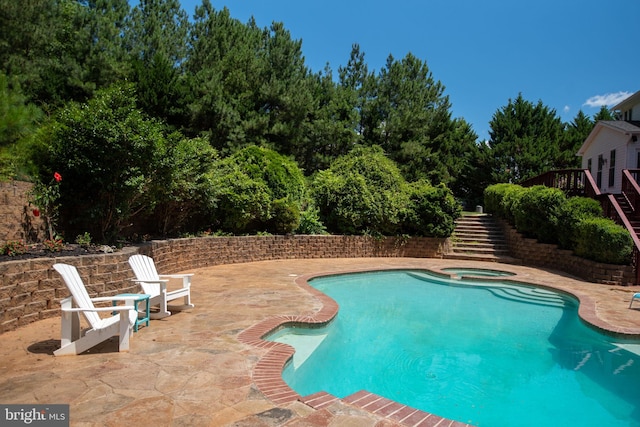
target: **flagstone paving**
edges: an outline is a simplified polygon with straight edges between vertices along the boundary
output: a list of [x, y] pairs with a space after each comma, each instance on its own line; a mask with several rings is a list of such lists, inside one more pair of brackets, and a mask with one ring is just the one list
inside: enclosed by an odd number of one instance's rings
[[[54, 357], [52, 353], [59, 345], [59, 318], [46, 319], [0, 335], [0, 404], [70, 404], [71, 426], [119, 426], [123, 425], [158, 426], [391, 426], [410, 425], [400, 421], [399, 410], [395, 418], [386, 416], [384, 409], [374, 413], [356, 402], [358, 396], [348, 400], [326, 400], [326, 404], [311, 406], [298, 399], [277, 403], [268, 390], [262, 390], [256, 385], [255, 368], [269, 350], [241, 341], [239, 337], [243, 331], [271, 318], [281, 316], [312, 316], [323, 307], [320, 301], [295, 282], [298, 277], [316, 274], [391, 268], [424, 268], [436, 270], [449, 267], [496, 268], [516, 273], [512, 278], [573, 293], [581, 299], [580, 312], [585, 319], [603, 329], [640, 335], [640, 306], [628, 309], [632, 292], [640, 292], [640, 287], [622, 287], [583, 282], [560, 273], [521, 266], [472, 261], [402, 258], [280, 260], [216, 266], [193, 270], [192, 300], [196, 307], [161, 320], [152, 320], [149, 327], [143, 327], [132, 337], [130, 352], [117, 353], [117, 343], [113, 339], [79, 356]], [[419, 425], [464, 425], [435, 417], [420, 418]], [[395, 403], [384, 401], [386, 409], [394, 408]]]

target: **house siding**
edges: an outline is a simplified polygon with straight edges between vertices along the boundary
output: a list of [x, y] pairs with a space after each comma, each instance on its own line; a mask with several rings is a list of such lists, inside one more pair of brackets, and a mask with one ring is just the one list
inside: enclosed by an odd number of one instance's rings
[[629, 109], [622, 112], [622, 119], [625, 120], [640, 120], [640, 104], [638, 104]]
[[[600, 191], [604, 193], [621, 193], [621, 170], [625, 168], [635, 168], [636, 150], [634, 146], [628, 146], [629, 136], [603, 126], [596, 137], [583, 154], [582, 159], [582, 167], [587, 170], [588, 164], [588, 160], [592, 159], [591, 174], [597, 181], [598, 157], [601, 155], [605, 163], [602, 169], [602, 178], [600, 186]], [[614, 186], [609, 186], [609, 174], [610, 156], [612, 150], [616, 150], [616, 157], [615, 161], [616, 167]]]

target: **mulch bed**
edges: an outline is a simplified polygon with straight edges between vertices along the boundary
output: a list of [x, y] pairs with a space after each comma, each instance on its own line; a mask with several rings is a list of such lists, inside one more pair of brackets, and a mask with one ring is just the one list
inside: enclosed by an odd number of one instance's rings
[[82, 246], [77, 244], [65, 244], [61, 251], [51, 251], [45, 248], [45, 246], [41, 244], [29, 244], [26, 253], [9, 256], [4, 254], [0, 255], [0, 262], [30, 259], [48, 257], [55, 257], [78, 256], [113, 252], [117, 250], [114, 247], [99, 245]]

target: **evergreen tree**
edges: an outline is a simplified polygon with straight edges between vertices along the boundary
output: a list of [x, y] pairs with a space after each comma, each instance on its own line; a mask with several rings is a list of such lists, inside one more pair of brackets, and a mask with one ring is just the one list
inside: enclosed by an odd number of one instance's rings
[[16, 81], [12, 86], [8, 77], [0, 72], [0, 149], [9, 148], [20, 139], [33, 131], [37, 122], [41, 117], [42, 113], [35, 105], [29, 104]]
[[87, 96], [90, 91], [85, 85], [81, 60], [84, 55], [82, 49], [88, 42], [86, 30], [83, 26], [86, 16], [86, 9], [74, 0], [36, 0], [28, 2], [17, 2], [10, 0], [1, 0], [0, 5], [0, 59], [3, 69], [8, 76], [17, 76], [29, 99], [50, 110], [69, 99], [81, 99]]
[[186, 69], [193, 79], [192, 126], [193, 131], [198, 133], [203, 132], [208, 134], [212, 145], [225, 153], [229, 146], [240, 146], [247, 142], [247, 130], [263, 126], [259, 121], [251, 122], [249, 118], [249, 112], [255, 109], [255, 99], [256, 85], [259, 80], [262, 66], [256, 54], [260, 45], [261, 33], [252, 19], [247, 26], [230, 17], [228, 8], [216, 11], [209, 0], [203, 0], [201, 6], [196, 7], [193, 25], [190, 34], [190, 52], [186, 65]]
[[189, 26], [187, 13], [181, 7], [179, 0], [140, 0], [138, 5], [133, 8], [127, 21], [127, 29], [126, 36], [128, 49], [132, 56], [146, 63], [151, 62], [158, 54], [175, 66], [180, 66], [185, 60], [187, 53], [187, 46]]
[[333, 79], [331, 70], [327, 65], [324, 74], [320, 73], [313, 77], [314, 91], [313, 99], [314, 103], [302, 137], [300, 147], [296, 153], [298, 161], [308, 175], [320, 170], [327, 169], [333, 160], [340, 156], [348, 153], [361, 139], [356, 130], [359, 114], [354, 106], [355, 99], [354, 91], [341, 85], [336, 85]]
[[87, 74], [87, 79], [94, 84], [95, 89], [100, 89], [121, 81], [128, 77], [130, 70], [127, 51], [125, 45], [124, 31], [126, 20], [130, 11], [128, 0], [87, 0], [86, 5], [88, 15], [86, 24], [88, 40], [85, 48], [86, 52], [84, 64]]
[[438, 154], [442, 165], [441, 174], [437, 176], [431, 175], [426, 177], [437, 183], [443, 183], [448, 186], [458, 199], [471, 207], [481, 202], [485, 186], [489, 184], [490, 178], [488, 173], [489, 169], [485, 167], [480, 150], [481, 145], [477, 145], [478, 136], [473, 130], [470, 124], [461, 118], [456, 118], [450, 123], [450, 128], [447, 132], [446, 143], [442, 144]]
[[555, 169], [579, 168], [581, 165], [581, 160], [576, 154], [594, 127], [594, 122], [580, 110], [571, 123], [567, 124], [565, 130], [560, 148], [560, 152], [556, 161]]
[[304, 149], [304, 131], [313, 107], [312, 90], [312, 79], [307, 68], [304, 63], [304, 58], [302, 54], [302, 40], [293, 40], [282, 23], [277, 22], [272, 24], [269, 31], [263, 30], [263, 45], [261, 57], [265, 64], [258, 89], [258, 111], [266, 121], [266, 127], [261, 134], [256, 135], [256, 139], [263, 138], [265, 143], [284, 155], [298, 157]]
[[194, 129], [209, 132], [212, 144], [224, 153], [229, 153], [251, 144], [267, 146], [285, 155], [293, 155], [298, 157], [304, 153], [304, 132], [314, 104], [312, 94], [314, 83], [305, 66], [301, 50], [301, 42], [292, 40], [289, 33], [281, 23], [273, 23], [270, 28], [259, 29], [252, 18], [246, 26], [231, 18], [226, 8], [219, 12], [215, 11], [208, 0], [203, 0], [202, 6], [196, 8], [191, 38], [192, 50], [187, 66], [194, 77], [195, 94], [192, 109], [194, 113]]
[[559, 145], [563, 135], [563, 125], [555, 110], [550, 109], [539, 101], [536, 105], [525, 100], [520, 93], [514, 101], [510, 99], [508, 105], [497, 111], [490, 122], [489, 143], [494, 158], [493, 173], [494, 182], [518, 182], [525, 179], [553, 169], [559, 156]]
[[138, 107], [151, 117], [161, 119], [173, 128], [184, 131], [188, 133], [190, 121], [189, 102], [191, 95], [188, 76], [181, 74], [178, 68], [172, 64], [162, 53], [158, 53], [149, 60], [133, 59], [133, 80], [136, 84], [137, 102]]
[[375, 76], [369, 73], [365, 60], [365, 53], [360, 51], [360, 46], [354, 43], [347, 65], [338, 69], [339, 75], [339, 84], [348, 99], [349, 104], [355, 109], [357, 124], [356, 131], [358, 135], [363, 135], [364, 125], [362, 121], [364, 106], [367, 100], [368, 91]]
[[131, 54], [132, 72], [132, 80], [136, 83], [137, 101], [139, 107], [150, 116], [160, 118], [176, 129], [187, 129], [190, 119], [188, 105], [190, 97], [189, 80], [182, 70], [188, 54], [188, 42], [189, 26], [187, 13], [181, 8], [179, 0], [142, 0], [131, 12], [128, 22], [126, 37], [128, 49]]
[[81, 2], [76, 0], [34, 0], [26, 2], [17, 2], [10, 0], [0, 0], [0, 67], [6, 74], [17, 78], [29, 99], [51, 112], [69, 100], [82, 101], [92, 96], [96, 89], [125, 78], [127, 70], [122, 39], [123, 23], [129, 8], [126, 0], [90, 0]]
[[339, 83], [334, 82], [332, 71], [328, 63], [324, 71], [308, 78], [311, 82], [312, 92], [311, 102], [308, 119], [305, 123], [305, 130], [301, 136], [299, 147], [296, 151], [296, 156], [301, 165], [308, 174], [328, 168], [333, 160], [348, 153], [358, 144], [362, 142], [362, 132], [361, 113], [363, 102], [363, 85], [369, 77], [363, 54], [356, 43], [352, 48], [351, 55], [346, 67], [340, 67], [338, 71]]
[[616, 120], [615, 116], [612, 113], [606, 106], [602, 106], [600, 110], [595, 114], [593, 119], [594, 123], [601, 120]]
[[467, 165], [474, 147], [477, 136], [464, 120], [451, 118], [449, 97], [445, 95], [442, 83], [434, 79], [426, 63], [409, 54], [400, 61], [395, 61], [391, 55], [377, 78], [364, 81], [362, 90], [365, 94], [362, 109], [364, 142], [368, 145], [380, 145], [390, 157], [400, 165], [403, 175], [409, 180], [426, 179], [435, 184], [443, 183], [450, 185]]
[[26, 169], [28, 160], [26, 152], [29, 144], [25, 138], [34, 132], [42, 116], [41, 110], [34, 105], [29, 103], [17, 83], [11, 85], [7, 76], [0, 72], [0, 181], [15, 177]]

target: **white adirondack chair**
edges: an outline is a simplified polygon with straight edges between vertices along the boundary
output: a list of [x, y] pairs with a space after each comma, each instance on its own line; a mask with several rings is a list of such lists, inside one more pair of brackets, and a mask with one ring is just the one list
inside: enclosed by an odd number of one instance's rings
[[[195, 307], [191, 302], [190, 292], [191, 278], [193, 274], [158, 275], [153, 259], [147, 256], [138, 254], [134, 255], [129, 258], [129, 263], [136, 277], [133, 281], [140, 284], [143, 290], [143, 293], [151, 295], [149, 302], [150, 307], [159, 306], [159, 311], [150, 313], [151, 319], [160, 319], [171, 315], [167, 308], [168, 302], [183, 298], [183, 304], [179, 305], [171, 304], [172, 308], [179, 310]], [[176, 279], [182, 279], [182, 288], [169, 291], [167, 289], [167, 284], [171, 278]]]
[[[115, 335], [119, 335], [119, 351], [128, 351], [132, 328], [138, 314], [134, 307], [131, 298], [106, 297], [90, 298], [76, 267], [59, 263], [52, 266], [62, 277], [72, 296], [61, 300], [62, 317], [61, 322], [61, 348], [53, 352], [55, 356], [79, 354], [110, 338]], [[102, 301], [113, 301], [115, 300], [125, 300], [125, 306], [107, 307], [95, 307], [93, 302]], [[82, 313], [91, 328], [81, 332], [79, 313]], [[101, 318], [98, 312], [113, 312], [117, 311], [121, 312], [106, 318]]]
[[630, 302], [629, 308], [631, 308], [634, 301], [635, 299], [640, 300], [640, 293], [634, 293]]

